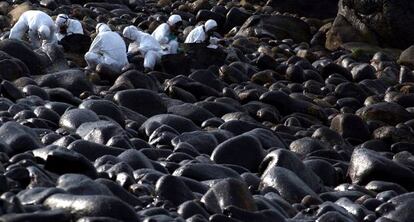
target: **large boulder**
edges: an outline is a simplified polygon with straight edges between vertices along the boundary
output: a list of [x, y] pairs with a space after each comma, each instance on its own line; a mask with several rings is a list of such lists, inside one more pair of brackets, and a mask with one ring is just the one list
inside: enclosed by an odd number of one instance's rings
[[115, 82], [109, 91], [114, 92], [127, 89], [146, 89], [151, 90], [156, 92], [160, 90], [160, 84], [155, 77], [152, 76], [147, 74], [142, 73], [136, 70], [130, 70], [123, 73], [118, 77], [116, 78]]
[[182, 54], [166, 54], [168, 55], [163, 55], [161, 58], [161, 65], [164, 72], [173, 75], [186, 75], [190, 74], [191, 63], [191, 58], [186, 56]]
[[121, 110], [121, 108], [114, 103], [110, 101], [97, 99], [98, 100], [86, 100], [82, 102], [79, 106], [80, 109], [88, 109], [96, 113], [96, 114], [108, 117], [112, 119], [118, 123], [122, 126], [126, 125], [125, 124], [125, 117]]
[[282, 149], [278, 149], [269, 153], [264, 159], [260, 166], [260, 171], [263, 172], [268, 170], [268, 168], [277, 167], [282, 167], [291, 171], [294, 173], [314, 191], [316, 192], [320, 192], [323, 190], [322, 183], [321, 179], [296, 156], [294, 152], [288, 150]]
[[[212, 65], [215, 65], [220, 66], [224, 64], [224, 61], [227, 55], [225, 51], [220, 49], [220, 48], [215, 49], [206, 47], [207, 46], [206, 44], [194, 43], [186, 43], [182, 45], [184, 52], [186, 52], [187, 56], [186, 60], [182, 60], [185, 62], [189, 62], [190, 65], [191, 63], [191, 68], [196, 69], [205, 69]], [[186, 73], [181, 73], [184, 74]]]
[[370, 137], [370, 133], [367, 124], [359, 117], [353, 114], [349, 114], [345, 113], [346, 114], [342, 114], [338, 115], [332, 119], [331, 124], [331, 129], [335, 130], [337, 132], [344, 138], [355, 138], [359, 139], [364, 140], [368, 139]]
[[60, 127], [61, 127], [69, 131], [76, 131], [77, 128], [82, 124], [88, 122], [95, 122], [99, 120], [99, 119], [98, 115], [94, 112], [90, 110], [84, 109], [73, 109], [66, 111], [61, 117], [59, 123]]
[[77, 128], [76, 133], [77, 134], [85, 140], [101, 144], [106, 144], [112, 137], [117, 136], [126, 136], [126, 132], [124, 131], [120, 125], [112, 121], [106, 121], [100, 120], [102, 121], [89, 122], [85, 122], [83, 123]]
[[233, 7], [227, 12], [226, 17], [226, 21], [225, 26], [226, 30], [229, 30], [236, 26], [241, 26], [251, 15], [251, 14], [242, 8], [234, 7]]
[[204, 121], [209, 119], [215, 117], [211, 112], [204, 108], [199, 106], [194, 105], [190, 103], [184, 103], [186, 104], [177, 105], [169, 107], [168, 108], [168, 113], [169, 113], [185, 117], [191, 120], [198, 125], [201, 125]]
[[399, 123], [407, 121], [414, 117], [406, 110], [400, 104], [394, 103], [381, 102], [375, 104], [364, 107], [357, 111], [357, 115], [361, 117], [364, 121], [380, 121], [391, 125], [395, 125]]
[[403, 51], [400, 56], [398, 61], [399, 63], [399, 64], [408, 66], [410, 67], [414, 67], [414, 45], [411, 46]]
[[[72, 150], [67, 149], [62, 147], [59, 147], [47, 153], [44, 169], [50, 172], [57, 173], [57, 174], [74, 173], [82, 174], [85, 177], [96, 178], [97, 174], [96, 170], [92, 164], [87, 158], [80, 154]], [[78, 185], [76, 182], [72, 185]], [[78, 191], [74, 193], [79, 194]]]
[[20, 60], [24, 63], [25, 63], [30, 72], [30, 74], [34, 75], [38, 75], [43, 74], [42, 60], [40, 58], [30, 47], [29, 45], [21, 41], [16, 40], [12, 39], [8, 39], [0, 41], [0, 51], [4, 51], [5, 52], [11, 56], [16, 58]]
[[327, 34], [327, 38], [326, 47], [332, 50], [336, 49], [346, 42], [366, 42], [375, 45], [379, 44], [384, 47], [406, 48], [413, 44], [414, 32], [412, 28], [414, 25], [414, 2], [410, 0], [377, 1], [365, 0], [340, 0], [338, 5], [339, 7], [337, 16], [331, 28]]
[[311, 37], [310, 32], [310, 28], [308, 24], [298, 18], [293, 17], [289, 16], [279, 15], [254, 15], [249, 18], [243, 25], [240, 29], [237, 35], [249, 37], [268, 37], [280, 40], [290, 38], [297, 42], [308, 42]]
[[43, 61], [43, 65], [41, 65], [45, 68], [45, 72], [48, 73], [56, 72], [61, 71], [68, 69], [69, 69], [69, 67], [65, 58], [65, 55], [62, 49], [57, 45], [52, 43], [49, 43], [42, 46], [42, 47], [35, 51], [42, 60]]
[[201, 201], [206, 207], [210, 211], [216, 213], [222, 213], [226, 207], [231, 206], [235, 206], [248, 211], [256, 211], [257, 207], [254, 202], [254, 200], [246, 184], [236, 179], [232, 178], [226, 178], [219, 182], [209, 189], [209, 191], [202, 197]]
[[301, 201], [305, 196], [309, 195], [317, 199], [319, 199], [317, 194], [302, 180], [293, 172], [291, 170], [281, 167], [276, 166], [274, 167], [268, 167], [263, 173], [261, 177], [260, 189], [265, 189], [266, 187], [270, 187], [276, 189], [279, 193], [282, 198], [292, 204], [301, 202]]
[[36, 82], [37, 82], [39, 86], [44, 87], [56, 88], [60, 87], [70, 91], [73, 95], [78, 96], [83, 92], [88, 91], [92, 91], [92, 84], [88, 80], [85, 74], [81, 70], [75, 69], [69, 69], [71, 70], [66, 70], [54, 73], [43, 75], [37, 78]]
[[203, 99], [206, 97], [213, 96], [217, 97], [221, 94], [218, 91], [204, 84], [190, 78], [186, 76], [180, 75], [170, 79], [166, 80], [164, 84], [166, 89], [173, 86], [180, 88], [190, 93], [194, 96], [199, 99]]
[[60, 40], [60, 44], [64, 47], [65, 52], [70, 52], [74, 53], [83, 54], [87, 52], [91, 43], [91, 39], [89, 36], [80, 34], [72, 34], [67, 36]]
[[411, 221], [414, 216], [414, 200], [412, 196], [413, 193], [408, 193], [406, 194], [400, 195], [391, 199], [382, 205], [380, 205], [379, 210], [384, 213], [381, 218], [377, 219], [379, 220], [384, 219], [381, 221]]
[[224, 166], [216, 164], [198, 163], [189, 163], [178, 168], [171, 174], [174, 176], [180, 176], [185, 177], [199, 181], [209, 180], [213, 180], [229, 178], [233, 178], [241, 180], [240, 175], [234, 170]]
[[219, 143], [215, 136], [211, 133], [203, 131], [194, 131], [190, 132], [185, 132], [171, 140], [171, 143], [175, 146], [176, 146], [180, 143], [187, 143], [193, 146], [198, 152], [210, 155], [218, 144]]
[[195, 199], [194, 195], [185, 183], [178, 177], [173, 176], [169, 175], [166, 175], [162, 177], [157, 181], [155, 191], [160, 198], [163, 199], [171, 201], [174, 204], [178, 206], [186, 201]]
[[8, 54], [2, 51], [0, 51], [0, 70], [2, 70], [1, 77], [1, 78], [6, 80], [13, 81], [19, 78], [23, 77], [27, 77], [31, 76], [29, 74], [30, 72], [26, 65], [20, 60], [11, 56]]
[[115, 197], [99, 195], [78, 195], [60, 194], [56, 194], [49, 197], [45, 200], [44, 205], [52, 209], [61, 209], [71, 214], [72, 217], [75, 221], [80, 218], [85, 217], [108, 217], [118, 219], [124, 221], [138, 221], [138, 217], [133, 208], [123, 201]]
[[3, 124], [0, 128], [0, 141], [1, 141], [10, 147], [12, 153], [16, 154], [17, 153], [23, 152], [28, 150], [32, 150], [40, 147], [41, 143], [34, 130], [28, 127], [19, 124], [15, 122], [8, 122]]
[[338, 6], [338, 0], [269, 0], [267, 3], [268, 6], [272, 6], [276, 10], [280, 12], [287, 12], [296, 14], [307, 17], [323, 19], [329, 18], [333, 18], [337, 14]]
[[167, 109], [160, 96], [154, 92], [150, 90], [144, 89], [132, 89], [120, 91], [115, 94], [114, 99], [119, 105], [126, 107], [130, 109], [147, 117], [150, 117], [159, 114], [167, 113]]
[[22, 3], [14, 7], [8, 14], [8, 15], [11, 19], [11, 23], [13, 24], [17, 22], [21, 15], [25, 12], [32, 9], [33, 8], [32, 4], [28, 1], [23, 3]]
[[379, 180], [398, 183], [408, 190], [414, 190], [414, 172], [408, 168], [400, 164], [381, 155], [374, 151], [363, 148], [359, 148], [354, 150], [350, 161], [350, 165], [348, 170], [348, 174], [350, 178], [354, 184], [366, 184], [370, 182], [375, 180]]
[[160, 114], [151, 117], [144, 122], [141, 126], [139, 130], [140, 132], [144, 134], [151, 135], [154, 130], [163, 124], [171, 127], [180, 133], [196, 131], [200, 129], [199, 127], [195, 125], [192, 121], [184, 117], [172, 114]]
[[215, 162], [221, 164], [231, 164], [238, 165], [244, 167], [248, 169], [252, 172], [257, 172], [260, 164], [264, 157], [264, 151], [259, 140], [251, 136], [245, 135], [240, 135], [227, 140], [216, 147], [211, 155], [211, 159]]

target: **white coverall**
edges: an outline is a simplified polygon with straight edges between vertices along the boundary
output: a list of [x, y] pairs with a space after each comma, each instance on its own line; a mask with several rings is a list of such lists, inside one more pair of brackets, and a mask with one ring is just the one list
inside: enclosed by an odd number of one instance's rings
[[125, 42], [119, 34], [115, 32], [112, 32], [110, 28], [105, 24], [99, 23], [97, 26], [98, 34], [93, 41], [90, 47], [88, 52], [84, 56], [89, 68], [96, 68], [97, 64], [102, 64], [106, 65], [115, 71], [120, 71], [124, 66], [128, 64]]
[[21, 15], [19, 19], [10, 31], [9, 39], [17, 39], [21, 40], [24, 34], [28, 31], [29, 41], [33, 47], [38, 48], [45, 43], [55, 43], [57, 40], [55, 35], [56, 29], [55, 25], [51, 17], [45, 13], [41, 11], [35, 10], [30, 10], [25, 12]]
[[179, 45], [176, 39], [176, 37], [172, 36], [171, 29], [170, 31], [170, 26], [172, 26], [182, 21], [181, 17], [178, 15], [171, 15], [166, 23], [164, 23], [160, 25], [153, 31], [152, 35], [160, 44], [162, 48], [166, 54], [176, 54], [178, 50]]
[[[62, 39], [66, 36], [73, 34], [84, 34], [83, 29], [81, 24], [78, 20], [72, 19], [70, 19], [67, 15], [63, 14], [59, 14], [55, 21], [55, 22], [57, 29], [56, 35], [58, 40], [60, 41]], [[65, 25], [67, 26], [66, 30], [66, 34], [64, 33], [60, 33], [59, 31], [61, 26], [62, 26]]]
[[[160, 59], [163, 54], [160, 44], [158, 42], [155, 38], [148, 34], [138, 30], [135, 26], [127, 26], [123, 31], [123, 35], [125, 38], [130, 40], [138, 46], [137, 50], [144, 56], [144, 68], [148, 69], [153, 70], [156, 64]], [[136, 51], [129, 51], [129, 53], [133, 53]]]
[[[203, 25], [201, 25], [195, 28], [190, 32], [185, 40], [185, 43], [203, 43], [207, 41], [208, 36], [207, 32], [211, 30], [216, 27], [217, 27], [217, 23], [214, 20], [210, 19]], [[211, 44], [207, 47], [211, 47], [214, 48], [214, 47], [217, 43], [218, 39], [214, 37], [210, 37], [209, 41]]]

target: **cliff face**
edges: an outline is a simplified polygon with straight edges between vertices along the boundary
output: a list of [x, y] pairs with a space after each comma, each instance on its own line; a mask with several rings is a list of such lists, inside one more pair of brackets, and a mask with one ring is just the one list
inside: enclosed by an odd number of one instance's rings
[[323, 19], [332, 18], [336, 16], [338, 8], [338, 0], [269, 0], [267, 3], [268, 6], [272, 6], [276, 10], [282, 12], [287, 12], [297, 14], [300, 16], [315, 18]]
[[385, 0], [381, 1], [363, 0], [339, 0], [339, 6], [338, 13], [332, 27], [327, 36], [327, 48], [331, 49], [335, 49], [345, 42], [353, 42], [357, 41], [366, 42], [372, 44], [377, 44], [383, 47], [405, 48], [414, 43], [414, 32], [412, 28], [414, 25], [414, 2], [409, 0]]

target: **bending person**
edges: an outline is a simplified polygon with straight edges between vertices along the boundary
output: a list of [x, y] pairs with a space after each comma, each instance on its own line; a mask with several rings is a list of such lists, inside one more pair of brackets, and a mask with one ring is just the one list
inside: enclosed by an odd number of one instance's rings
[[41, 47], [45, 43], [55, 43], [57, 40], [55, 34], [55, 25], [51, 17], [42, 11], [34, 10], [24, 12], [19, 19], [10, 31], [9, 39], [17, 39], [21, 40], [27, 31], [30, 43], [33, 47], [37, 48]]
[[129, 51], [129, 54], [141, 53], [144, 57], [144, 67], [146, 72], [153, 70], [156, 64], [160, 59], [163, 53], [160, 45], [156, 39], [150, 35], [139, 30], [134, 26], [128, 26], [123, 30], [123, 34], [124, 38], [130, 41], [138, 46], [137, 52]]
[[210, 43], [210, 45], [216, 45], [218, 40], [217, 38], [211, 36], [217, 27], [217, 23], [214, 19], [210, 19], [206, 21], [204, 25], [200, 25], [195, 28], [190, 32], [185, 40], [185, 43]]
[[84, 34], [83, 29], [81, 24], [78, 20], [72, 19], [69, 18], [68, 15], [64, 14], [59, 14], [56, 19], [55, 22], [57, 29], [57, 34], [56, 32], [57, 40], [61, 41], [59, 40], [63, 39], [66, 36], [73, 34]]

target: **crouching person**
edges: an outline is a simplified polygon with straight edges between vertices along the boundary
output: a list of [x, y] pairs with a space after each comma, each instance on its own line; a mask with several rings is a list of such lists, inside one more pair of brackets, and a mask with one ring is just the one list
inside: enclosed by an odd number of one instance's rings
[[121, 36], [117, 33], [112, 31], [106, 24], [100, 23], [96, 26], [97, 35], [90, 46], [89, 51], [85, 54], [84, 58], [87, 63], [87, 69], [96, 69], [97, 65], [101, 64], [108, 68], [117, 73], [121, 72], [122, 68], [128, 64], [128, 62], [125, 43]]

